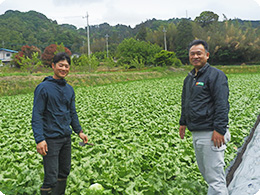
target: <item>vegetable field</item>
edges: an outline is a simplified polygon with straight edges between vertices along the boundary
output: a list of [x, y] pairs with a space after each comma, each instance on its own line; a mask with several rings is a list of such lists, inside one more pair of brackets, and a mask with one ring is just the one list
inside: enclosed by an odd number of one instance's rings
[[[188, 131], [185, 139], [181, 140], [178, 134], [180, 111], [183, 76], [176, 76], [159, 79], [151, 79], [100, 86], [76, 88], [76, 104], [79, 117], [82, 127], [89, 137], [89, 141], [96, 145], [82, 147], [78, 144], [81, 140], [73, 133], [72, 138], [72, 167], [66, 192], [71, 195], [85, 194], [91, 194], [89, 186], [95, 183], [101, 184], [105, 189], [103, 194], [155, 195], [167, 194], [172, 195], [206, 194], [207, 186], [199, 172], [195, 160], [191, 135]], [[0, 191], [7, 195], [24, 194], [39, 194], [39, 190], [43, 177], [42, 157], [36, 152], [36, 146], [30, 124], [33, 99], [33, 94], [0, 97], [0, 147]], [[259, 88], [260, 74], [228, 74], [230, 90], [230, 131], [232, 135], [232, 140], [229, 144], [226, 154], [226, 162], [228, 167], [230, 161], [235, 157], [237, 148], [243, 144], [243, 138], [247, 136], [259, 113], [260, 106], [259, 102], [260, 98]]]

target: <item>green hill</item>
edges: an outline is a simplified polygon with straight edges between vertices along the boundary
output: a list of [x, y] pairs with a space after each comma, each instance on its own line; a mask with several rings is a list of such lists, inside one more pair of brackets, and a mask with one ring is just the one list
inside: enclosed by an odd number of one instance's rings
[[[167, 47], [169, 51], [174, 51], [183, 63], [187, 63], [187, 55], [186, 51], [188, 43], [195, 38], [208, 40], [210, 47], [210, 54], [215, 58], [211, 58], [214, 63], [221, 64], [259, 63], [260, 59], [259, 50], [260, 21], [248, 21], [239, 19], [220, 21], [214, 21], [209, 20], [214, 12], [204, 11], [198, 17], [203, 20], [207, 20], [207, 25], [202, 26], [195, 20], [193, 21], [189, 18], [172, 18], [168, 20], [158, 20], [154, 18], [138, 24], [134, 27], [117, 24], [119, 25], [112, 26], [107, 23], [99, 24], [90, 26], [90, 40], [92, 53], [101, 52], [105, 52], [106, 48], [106, 35], [109, 35], [109, 51], [114, 57], [117, 47], [124, 39], [134, 37], [139, 40], [154, 43], [164, 48], [164, 38], [163, 29], [165, 28], [167, 32]], [[63, 43], [65, 47], [69, 48], [74, 53], [86, 53], [87, 49], [87, 42], [86, 29], [77, 27], [70, 24], [58, 24], [57, 21], [49, 19], [44, 15], [35, 11], [24, 12], [9, 10], [0, 16], [0, 48], [6, 48], [20, 51], [22, 46], [26, 45], [39, 47], [42, 52], [48, 45], [56, 43], [59, 44]]]

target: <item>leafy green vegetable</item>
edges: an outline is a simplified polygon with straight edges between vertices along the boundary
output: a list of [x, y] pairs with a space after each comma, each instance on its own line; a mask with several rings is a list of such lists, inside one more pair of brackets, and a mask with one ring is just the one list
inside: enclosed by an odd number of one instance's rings
[[[82, 127], [87, 134], [91, 143], [96, 145], [82, 147], [78, 145], [79, 139], [77, 135], [72, 134], [72, 167], [67, 186], [66, 193], [71, 194], [91, 194], [89, 187], [95, 183], [101, 184], [104, 189], [103, 194], [117, 195], [122, 194], [136, 195], [169, 194], [187, 195], [192, 194], [206, 194], [207, 186], [198, 169], [193, 151], [191, 134], [187, 132], [185, 140], [181, 140], [178, 133], [181, 101], [181, 93], [184, 76], [138, 81], [114, 84], [104, 86], [80, 88], [75, 89], [77, 110]], [[31, 128], [31, 115], [33, 99], [33, 94], [0, 97], [1, 110], [0, 115], [0, 191], [7, 195], [20, 194], [39, 194], [39, 189], [42, 183], [43, 175], [42, 157], [36, 151], [36, 146]], [[228, 75], [230, 90], [230, 128], [232, 139], [228, 146], [225, 160], [227, 164], [235, 157], [237, 148], [241, 146], [244, 138], [249, 134], [250, 129], [254, 124], [259, 111], [259, 90], [260, 74], [236, 74]]]

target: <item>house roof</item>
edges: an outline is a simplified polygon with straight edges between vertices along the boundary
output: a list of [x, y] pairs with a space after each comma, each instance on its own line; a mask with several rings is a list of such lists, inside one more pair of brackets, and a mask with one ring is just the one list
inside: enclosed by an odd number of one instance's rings
[[0, 48], [0, 51], [4, 51], [14, 53], [18, 53], [18, 51], [8, 49], [2, 48]]

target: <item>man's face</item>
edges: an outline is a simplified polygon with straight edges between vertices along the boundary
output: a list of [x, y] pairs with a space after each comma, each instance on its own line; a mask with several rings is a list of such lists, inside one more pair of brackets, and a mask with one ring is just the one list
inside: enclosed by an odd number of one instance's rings
[[190, 48], [189, 53], [189, 60], [192, 65], [193, 65], [196, 70], [198, 70], [203, 67], [206, 63], [209, 57], [209, 52], [206, 52], [204, 46], [201, 44], [197, 45], [194, 45]]
[[69, 62], [68, 64], [67, 60], [62, 60], [64, 61], [60, 61], [56, 63], [57, 64], [52, 63], [52, 69], [54, 70], [54, 74], [53, 78], [56, 79], [63, 79], [68, 75], [70, 67]]

